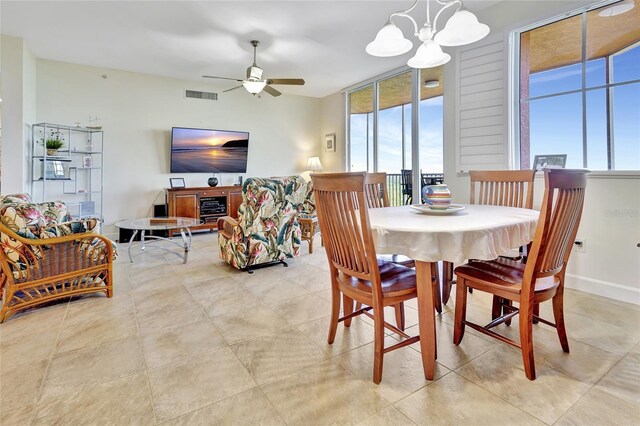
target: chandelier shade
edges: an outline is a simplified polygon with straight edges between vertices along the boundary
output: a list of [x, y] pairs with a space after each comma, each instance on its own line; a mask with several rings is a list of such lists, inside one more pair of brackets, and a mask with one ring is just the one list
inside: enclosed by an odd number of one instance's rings
[[422, 44], [417, 50], [415, 56], [408, 60], [407, 65], [413, 68], [430, 68], [442, 65], [450, 61], [451, 57], [449, 54], [443, 52], [441, 48], [437, 43], [430, 39]]
[[[383, 28], [379, 30], [374, 40], [367, 45], [365, 50], [370, 55], [380, 57], [387, 57], [401, 55], [411, 50], [413, 46], [411, 41], [405, 38], [402, 32], [391, 19], [395, 17], [401, 17], [409, 19], [412, 23], [414, 28], [414, 34], [421, 42], [416, 53], [407, 63], [410, 67], [419, 68], [427, 68], [439, 66], [449, 61], [452, 57], [442, 51], [441, 46], [459, 46], [475, 42], [485, 37], [490, 31], [488, 26], [479, 22], [474, 14], [465, 9], [461, 0], [435, 0], [440, 8], [432, 22], [430, 12], [430, 0], [427, 0], [426, 22], [420, 29], [415, 19], [408, 14], [418, 5], [419, 0], [415, 0], [412, 6], [405, 10], [392, 13]], [[455, 6], [455, 11], [446, 23], [443, 29], [438, 31], [437, 22], [443, 11]]]
[[442, 46], [459, 46], [473, 43], [480, 40], [489, 34], [490, 30], [488, 26], [479, 22], [476, 16], [472, 13], [465, 9], [459, 9], [454, 14], [447, 22], [443, 30], [442, 30], [435, 35], [435, 42]]
[[255, 81], [247, 80], [242, 83], [242, 84], [247, 91], [252, 94], [257, 94], [261, 92], [264, 88], [266, 85], [266, 81]]
[[366, 46], [366, 52], [372, 56], [383, 57], [389, 57], [404, 54], [413, 48], [412, 42], [406, 39], [400, 29], [396, 25], [389, 21], [377, 34], [374, 40]]

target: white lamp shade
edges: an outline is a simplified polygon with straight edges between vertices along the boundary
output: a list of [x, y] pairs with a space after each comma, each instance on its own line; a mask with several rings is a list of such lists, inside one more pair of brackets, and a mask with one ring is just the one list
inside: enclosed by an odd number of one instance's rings
[[391, 22], [389, 22], [378, 32], [374, 40], [366, 46], [366, 52], [372, 56], [383, 57], [389, 57], [404, 54], [413, 48], [412, 42], [406, 39], [400, 29], [396, 25]]
[[307, 169], [311, 171], [321, 171], [322, 169], [322, 165], [319, 157], [308, 157]]
[[459, 46], [473, 43], [480, 40], [489, 34], [490, 30], [488, 26], [479, 22], [476, 16], [472, 13], [465, 9], [459, 9], [454, 14], [447, 22], [443, 30], [437, 33], [434, 38], [435, 42], [442, 46]]
[[255, 94], [259, 93], [263, 90], [266, 85], [266, 81], [251, 81], [247, 80], [242, 83], [242, 84], [249, 93]]
[[430, 68], [442, 65], [448, 62], [452, 57], [448, 54], [443, 52], [441, 48], [437, 43], [430, 39], [424, 42], [417, 50], [415, 56], [408, 60], [407, 65], [413, 68]]

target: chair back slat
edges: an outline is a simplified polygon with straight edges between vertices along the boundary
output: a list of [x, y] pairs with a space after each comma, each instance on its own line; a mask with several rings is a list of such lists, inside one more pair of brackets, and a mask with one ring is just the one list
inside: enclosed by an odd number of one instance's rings
[[503, 171], [470, 171], [470, 204], [493, 205], [526, 208], [532, 208], [533, 202], [533, 190], [535, 171], [531, 170], [507, 170]]
[[382, 172], [377, 173], [367, 173], [365, 181], [365, 196], [368, 208], [380, 208], [389, 206], [389, 201], [387, 187], [387, 178], [386, 173]]
[[585, 196], [588, 170], [556, 169], [545, 169], [545, 191], [535, 236], [527, 263], [523, 285], [523, 293], [533, 294], [533, 286], [537, 278], [556, 275], [566, 267], [577, 232], [581, 218]]
[[325, 173], [312, 175], [318, 220], [330, 265], [346, 275], [377, 283], [378, 287], [377, 291], [381, 292], [378, 265], [369, 223], [365, 190], [366, 173]]

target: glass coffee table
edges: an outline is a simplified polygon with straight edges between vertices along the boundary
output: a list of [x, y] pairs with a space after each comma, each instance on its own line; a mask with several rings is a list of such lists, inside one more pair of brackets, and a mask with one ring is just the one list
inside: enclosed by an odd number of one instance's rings
[[[182, 255], [183, 259], [183, 264], [187, 262], [188, 253], [191, 248], [192, 235], [189, 228], [198, 225], [202, 222], [196, 219], [183, 217], [159, 217], [157, 218], [140, 218], [124, 220], [116, 223], [115, 227], [134, 231], [129, 242], [128, 253], [131, 263], [133, 262], [132, 248], [140, 248], [143, 252], [147, 249], [147, 244], [158, 241], [166, 241], [185, 250]], [[182, 239], [182, 243], [173, 239], [147, 234], [144, 232], [157, 231], [171, 231], [179, 230]], [[155, 246], [155, 247], [175, 254], [179, 256], [181, 254], [161, 246]], [[134, 240], [139, 231], [141, 235], [139, 244], [134, 244]]]

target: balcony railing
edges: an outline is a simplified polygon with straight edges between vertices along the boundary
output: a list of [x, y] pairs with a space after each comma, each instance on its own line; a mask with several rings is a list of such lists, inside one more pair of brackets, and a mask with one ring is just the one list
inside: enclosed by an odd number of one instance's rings
[[[412, 190], [411, 185], [407, 185], [407, 187], [403, 187], [401, 174], [391, 174], [387, 173], [387, 188], [389, 196], [390, 206], [397, 206], [404, 205], [408, 197]], [[421, 176], [422, 187], [435, 184], [442, 183], [445, 175], [436, 173], [422, 173]], [[414, 200], [413, 203], [418, 202]]]

